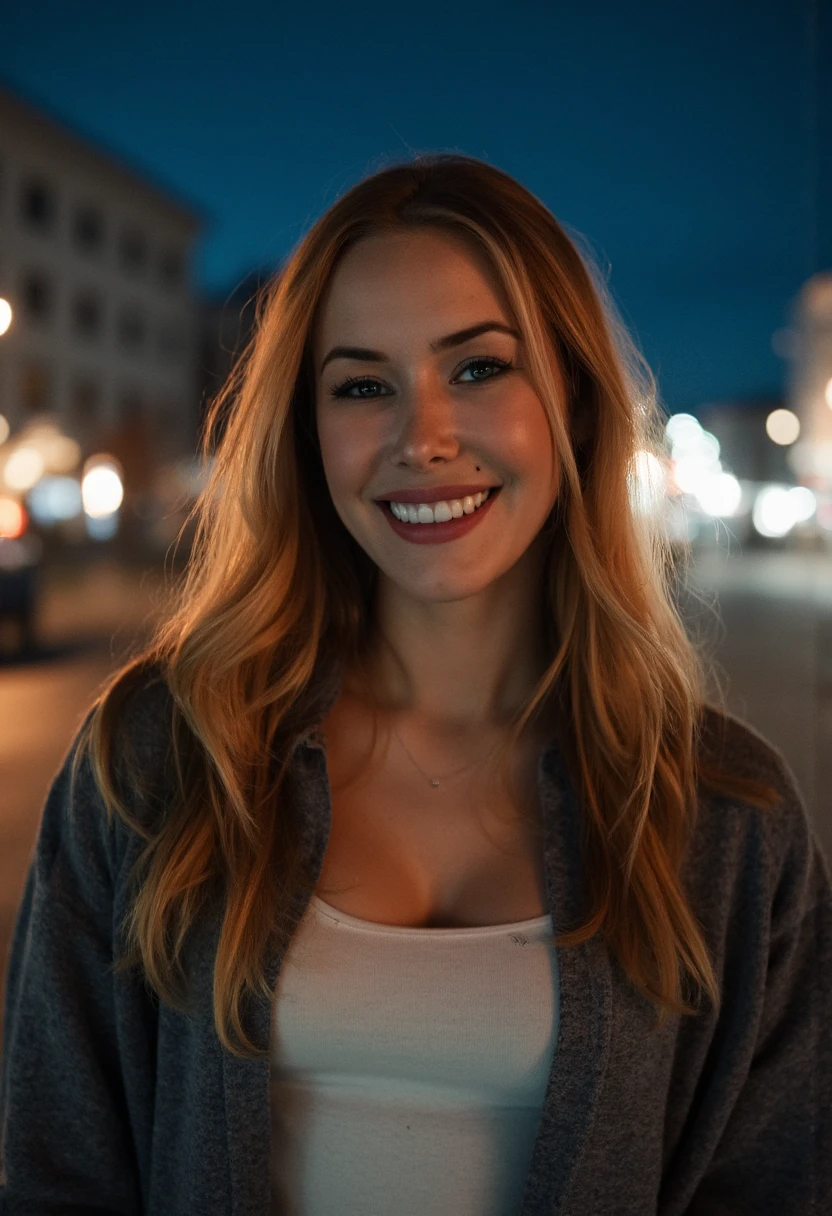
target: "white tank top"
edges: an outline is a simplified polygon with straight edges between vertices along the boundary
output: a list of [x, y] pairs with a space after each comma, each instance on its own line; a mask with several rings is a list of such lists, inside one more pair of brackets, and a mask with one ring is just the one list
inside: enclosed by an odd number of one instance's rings
[[271, 1076], [273, 1213], [285, 1216], [511, 1216], [519, 1210], [556, 1043], [559, 1018], [559, 985], [555, 950], [542, 939], [553, 931], [550, 915], [514, 924], [456, 929], [426, 929], [381, 925], [345, 915], [314, 895], [281, 966], [273, 1012]]

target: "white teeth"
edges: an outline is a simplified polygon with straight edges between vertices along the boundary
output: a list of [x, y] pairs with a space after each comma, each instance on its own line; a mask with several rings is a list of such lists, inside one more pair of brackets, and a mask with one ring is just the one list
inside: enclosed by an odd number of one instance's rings
[[437, 502], [431, 505], [425, 504], [404, 504], [390, 503], [391, 512], [401, 521], [413, 523], [425, 523], [446, 522], [453, 518], [459, 518], [464, 514], [472, 514], [490, 495], [490, 489], [471, 496], [466, 496], [462, 499]]

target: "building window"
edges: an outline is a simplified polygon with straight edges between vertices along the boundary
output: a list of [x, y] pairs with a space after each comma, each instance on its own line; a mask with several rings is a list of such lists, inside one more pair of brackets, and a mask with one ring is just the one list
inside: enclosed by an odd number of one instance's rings
[[162, 283], [169, 288], [174, 288], [180, 286], [184, 279], [185, 264], [183, 255], [178, 251], [169, 249], [162, 254], [160, 262], [160, 275]]
[[132, 272], [140, 271], [145, 266], [147, 259], [147, 243], [144, 233], [136, 227], [131, 227], [123, 230], [120, 241], [120, 258], [122, 267]]
[[51, 403], [51, 378], [45, 366], [41, 364], [31, 363], [23, 367], [21, 386], [21, 397], [23, 408], [26, 413], [33, 414], [49, 411]]
[[99, 386], [95, 380], [89, 377], [80, 377], [72, 384], [70, 398], [72, 418], [75, 424], [84, 427], [94, 424], [99, 420], [101, 401], [101, 395]]
[[55, 216], [55, 193], [45, 179], [38, 177], [33, 177], [24, 182], [22, 187], [21, 202], [22, 217], [29, 226], [42, 230], [47, 230], [53, 225]]
[[102, 328], [103, 312], [101, 301], [97, 294], [91, 290], [86, 290], [79, 293], [74, 300], [72, 309], [73, 323], [76, 333], [87, 339], [91, 339], [98, 336]]
[[99, 250], [103, 244], [104, 232], [104, 223], [102, 214], [98, 209], [90, 205], [84, 205], [76, 211], [74, 223], [74, 236], [76, 247], [85, 252], [93, 253]]
[[146, 335], [146, 325], [144, 317], [136, 307], [126, 307], [120, 312], [118, 324], [118, 335], [120, 343], [125, 350], [134, 352], [140, 350], [144, 343]]
[[22, 296], [24, 308], [29, 319], [39, 322], [48, 321], [53, 309], [53, 292], [51, 283], [47, 275], [40, 271], [32, 271], [24, 277], [22, 288]]

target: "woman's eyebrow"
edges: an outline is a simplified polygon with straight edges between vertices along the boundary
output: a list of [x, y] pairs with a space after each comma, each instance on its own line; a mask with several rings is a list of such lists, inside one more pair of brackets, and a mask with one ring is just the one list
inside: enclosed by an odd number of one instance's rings
[[[431, 342], [430, 347], [434, 353], [459, 345], [489, 331], [501, 332], [520, 340], [521, 336], [517, 330], [496, 321], [485, 321]], [[385, 354], [370, 349], [346, 346], [334, 346], [322, 361], [320, 372], [323, 371], [328, 362], [338, 358], [356, 359], [364, 361], [385, 362], [389, 360]]]

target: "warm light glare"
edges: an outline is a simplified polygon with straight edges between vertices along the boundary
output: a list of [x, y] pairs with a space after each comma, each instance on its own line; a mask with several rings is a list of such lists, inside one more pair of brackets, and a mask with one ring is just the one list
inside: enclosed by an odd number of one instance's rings
[[44, 472], [56, 474], [69, 473], [76, 468], [81, 458], [81, 449], [76, 440], [64, 434], [52, 420], [28, 426], [21, 437], [21, 442], [25, 444], [26, 448], [35, 450], [40, 453], [44, 463]]
[[123, 486], [121, 478], [114, 464], [101, 462], [91, 465], [89, 461], [82, 482], [82, 500], [85, 513], [93, 519], [100, 519], [117, 511], [123, 499]]
[[64, 474], [73, 471], [78, 465], [81, 455], [81, 448], [77, 441], [65, 435], [57, 433], [42, 442], [40, 449], [44, 457], [45, 466], [49, 473]]
[[825, 399], [828, 406], [832, 409], [832, 377], [827, 383], [825, 390]]
[[10, 539], [18, 538], [24, 531], [26, 520], [24, 509], [16, 500], [0, 496], [0, 537]]
[[790, 445], [796, 441], [800, 432], [800, 422], [796, 415], [788, 409], [776, 409], [767, 416], [765, 424], [766, 433], [772, 441], [779, 445], [784, 446]]
[[10, 426], [5, 416], [0, 414], [0, 446], [7, 440], [10, 433]]
[[12, 310], [8, 301], [4, 298], [0, 298], [0, 335], [6, 334], [10, 326], [13, 316]]
[[12, 453], [6, 462], [3, 474], [7, 486], [11, 489], [24, 492], [33, 487], [44, 471], [44, 460], [40, 452], [34, 448], [22, 447]]

